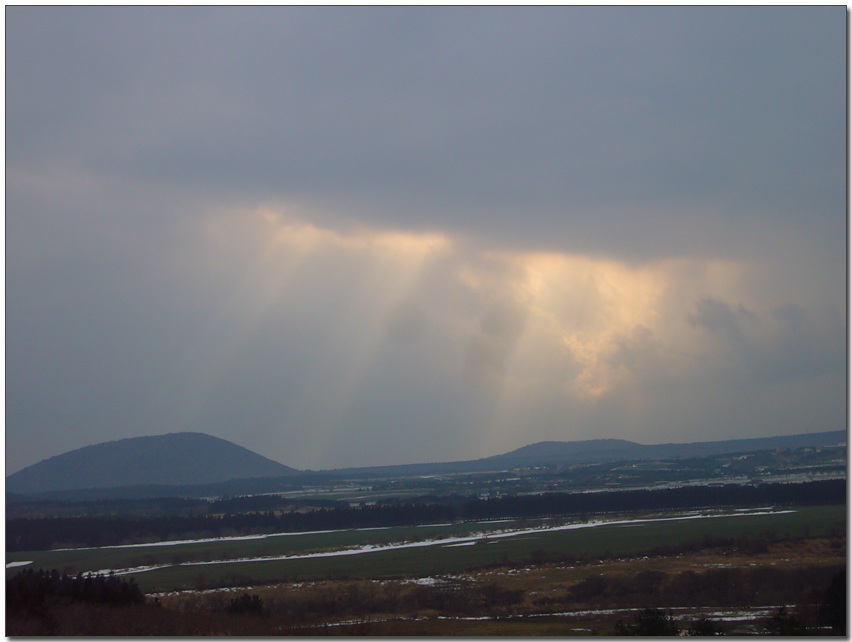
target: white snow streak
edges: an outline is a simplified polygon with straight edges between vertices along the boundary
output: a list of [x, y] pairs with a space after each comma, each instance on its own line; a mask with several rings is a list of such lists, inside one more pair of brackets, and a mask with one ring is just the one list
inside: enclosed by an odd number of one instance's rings
[[5, 569], [23, 566], [28, 565], [32, 563], [32, 561], [15, 561], [13, 562], [6, 563]]
[[[180, 566], [197, 566], [239, 563], [262, 562], [357, 555], [385, 551], [433, 546], [457, 546], [474, 544], [486, 537], [489, 542], [494, 539], [538, 534], [548, 532], [593, 528], [601, 526], [618, 526], [628, 524], [636, 524], [716, 518], [723, 517], [790, 513], [792, 510], [775, 511], [767, 510], [745, 514], [741, 513], [729, 513], [704, 515], [698, 514], [674, 517], [621, 520], [596, 520], [588, 522], [546, 527], [488, 532], [413, 542], [380, 545], [368, 544], [346, 549], [303, 554], [224, 559], [205, 561], [183, 562]], [[151, 566], [117, 569], [107, 569], [93, 572], [93, 574], [106, 574], [113, 573], [120, 575], [143, 572], [175, 566], [171, 563]], [[255, 539], [261, 537], [270, 537], [275, 535], [239, 537], [228, 539]]]

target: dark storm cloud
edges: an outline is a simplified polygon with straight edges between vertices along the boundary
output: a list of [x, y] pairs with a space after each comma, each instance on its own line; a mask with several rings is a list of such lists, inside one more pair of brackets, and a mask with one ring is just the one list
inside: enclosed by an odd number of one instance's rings
[[208, 8], [15, 9], [10, 16], [9, 116], [24, 127], [10, 128], [9, 147], [13, 157], [60, 156], [104, 172], [209, 191], [296, 195], [337, 203], [384, 224], [449, 227], [537, 246], [568, 245], [644, 255], [703, 248], [727, 249], [734, 237], [753, 244], [756, 225], [774, 225], [808, 233], [800, 212], [823, 218], [845, 203], [839, 184], [844, 156], [844, 58], [831, 53], [844, 47], [845, 23], [841, 9], [556, 7], [524, 8], [262, 8], [249, 12], [231, 7]]
[[845, 421], [846, 12], [840, 7], [18, 7], [7, 7], [6, 184], [7, 471], [98, 440], [194, 429], [234, 440], [299, 468], [479, 457], [541, 439], [625, 437], [647, 442], [796, 432], [811, 417], [829, 430]]

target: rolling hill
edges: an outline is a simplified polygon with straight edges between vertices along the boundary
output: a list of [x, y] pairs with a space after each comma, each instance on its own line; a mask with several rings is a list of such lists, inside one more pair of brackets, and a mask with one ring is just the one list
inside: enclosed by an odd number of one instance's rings
[[652, 460], [752, 452], [779, 448], [814, 447], [846, 443], [846, 430], [785, 436], [701, 442], [657, 444], [648, 445], [621, 439], [600, 439], [577, 441], [553, 441], [537, 442], [503, 454], [474, 460], [340, 469], [324, 472], [331, 475], [348, 477], [426, 475], [494, 471], [535, 466], [589, 464], [621, 461]]
[[697, 457], [787, 448], [828, 446], [846, 443], [846, 430], [786, 436], [705, 442], [657, 444], [647, 445], [621, 439], [539, 442], [502, 454], [475, 460], [349, 468], [318, 471], [302, 471], [285, 466], [225, 440], [198, 433], [181, 433], [126, 439], [89, 446], [44, 460], [6, 478], [7, 499], [37, 494], [59, 498], [151, 497], [212, 496], [274, 492], [336, 478], [363, 479], [501, 471], [516, 468]]
[[140, 485], [173, 485], [206, 484], [238, 479], [280, 477], [294, 474], [298, 471], [225, 440], [200, 433], [187, 432], [125, 439], [91, 445], [49, 458], [16, 472], [6, 478], [6, 492], [26, 494], [82, 489], [122, 487]]
[[741, 453], [779, 448], [812, 447], [832, 445], [846, 442], [846, 431], [831, 431], [785, 436], [685, 443], [672, 443], [647, 445], [620, 439], [601, 439], [584, 441], [564, 442], [549, 441], [532, 444], [507, 453], [478, 460], [474, 463], [500, 469], [539, 465], [569, 465], [579, 463], [593, 463], [626, 460], [644, 460], [707, 456], [723, 454]]

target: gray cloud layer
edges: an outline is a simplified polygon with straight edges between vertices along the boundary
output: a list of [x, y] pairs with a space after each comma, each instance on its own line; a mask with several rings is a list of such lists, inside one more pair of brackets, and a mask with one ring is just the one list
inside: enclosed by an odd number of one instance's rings
[[545, 438], [629, 437], [645, 442], [769, 434], [845, 426], [846, 16], [843, 7], [692, 7], [135, 8], [11, 7], [7, 9], [7, 472], [61, 451], [105, 439], [191, 428], [228, 438], [299, 468], [483, 456]]

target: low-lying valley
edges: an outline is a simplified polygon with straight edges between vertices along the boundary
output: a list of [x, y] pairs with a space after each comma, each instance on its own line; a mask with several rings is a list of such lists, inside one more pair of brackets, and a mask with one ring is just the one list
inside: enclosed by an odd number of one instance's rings
[[141, 498], [125, 491], [94, 498], [88, 492], [7, 497], [7, 635], [240, 635], [590, 636], [595, 635], [844, 635], [846, 631], [846, 445], [832, 444], [666, 459], [518, 466], [501, 470], [399, 475], [370, 471], [324, 474], [308, 473], [262, 482], [287, 486], [272, 492], [204, 496], [194, 491]]

